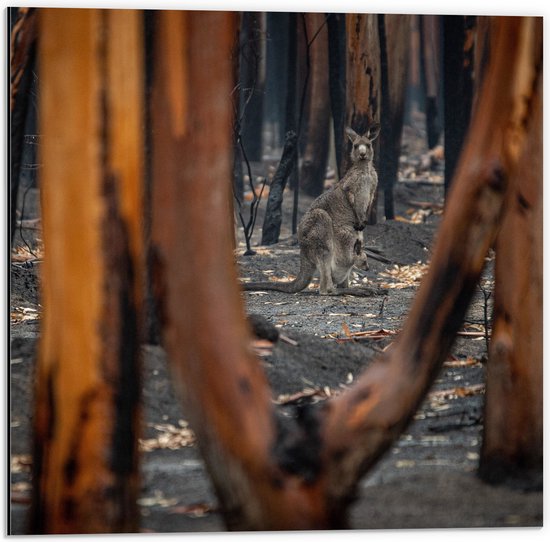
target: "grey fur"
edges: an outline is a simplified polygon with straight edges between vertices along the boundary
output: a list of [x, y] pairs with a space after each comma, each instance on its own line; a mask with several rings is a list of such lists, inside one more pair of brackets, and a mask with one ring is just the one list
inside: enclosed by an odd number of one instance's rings
[[333, 188], [316, 198], [298, 225], [298, 239], [301, 259], [300, 270], [295, 280], [291, 282], [252, 282], [242, 284], [244, 290], [273, 290], [291, 293], [296, 293], [306, 288], [312, 280], [315, 270], [319, 269], [320, 277], [319, 294], [324, 295], [337, 294], [339, 289], [348, 288], [350, 274], [353, 266], [368, 269], [367, 257], [363, 250], [363, 231], [367, 223], [367, 217], [377, 189], [378, 179], [372, 161], [374, 155], [372, 141], [378, 136], [380, 128], [379, 124], [373, 124], [364, 136], [360, 136], [349, 127], [346, 132], [352, 143], [351, 158], [352, 165], [341, 180], [336, 183]]

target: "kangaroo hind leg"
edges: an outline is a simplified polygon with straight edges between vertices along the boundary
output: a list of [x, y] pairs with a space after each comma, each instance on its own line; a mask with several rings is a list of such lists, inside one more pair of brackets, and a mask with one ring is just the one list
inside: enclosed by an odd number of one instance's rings
[[335, 288], [332, 277], [332, 258], [330, 252], [324, 250], [323, 253], [319, 254], [317, 260], [317, 266], [319, 270], [320, 276], [320, 280], [319, 291], [320, 295], [329, 295], [335, 292]]

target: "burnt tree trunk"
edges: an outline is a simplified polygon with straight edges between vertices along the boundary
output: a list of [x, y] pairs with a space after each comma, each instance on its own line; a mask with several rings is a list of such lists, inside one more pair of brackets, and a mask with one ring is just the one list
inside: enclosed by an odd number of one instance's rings
[[449, 16], [443, 16], [444, 38], [443, 54], [444, 58], [444, 96], [445, 168], [445, 192], [448, 193], [458, 161], [464, 140], [469, 126], [472, 107], [473, 91], [473, 41], [470, 36], [475, 17], [467, 16]]
[[281, 12], [267, 12], [266, 17], [266, 30], [267, 34], [266, 45], [266, 71], [265, 120], [270, 123], [272, 132], [270, 144], [272, 148], [278, 148], [284, 145], [285, 131], [285, 105], [288, 75], [287, 71], [288, 53], [288, 24], [289, 14]]
[[327, 21], [328, 37], [329, 75], [329, 85], [331, 109], [333, 124], [334, 143], [336, 159], [337, 173], [338, 178], [342, 178], [344, 174], [343, 167], [343, 141], [345, 137], [346, 107], [346, 25], [345, 14], [341, 13], [330, 13]]
[[264, 14], [257, 12], [243, 12], [240, 36], [241, 48], [240, 60], [241, 112], [242, 120], [241, 135], [247, 158], [251, 161], [261, 161], [263, 148], [262, 142], [264, 89], [265, 85], [265, 27]]
[[16, 217], [18, 194], [23, 156], [25, 128], [29, 107], [33, 65], [34, 65], [37, 31], [36, 24], [37, 14], [34, 8], [9, 8], [10, 24], [10, 120], [9, 152], [10, 174], [10, 242], [13, 243], [14, 236], [16, 229]]
[[[347, 51], [346, 74], [346, 124], [359, 134], [364, 134], [373, 122], [380, 123], [380, 93], [381, 83], [380, 46], [378, 24], [378, 16], [371, 14], [346, 14], [346, 29]], [[343, 141], [343, 152], [344, 172], [349, 168], [349, 140], [346, 136]], [[377, 196], [376, 195], [369, 215], [368, 224], [376, 223]], [[374, 143], [375, 153], [375, 166], [378, 171], [379, 158], [379, 139]]]
[[[300, 106], [299, 101], [298, 78], [298, 24], [299, 14], [295, 13], [289, 13], [288, 30], [287, 91], [285, 110], [285, 120], [286, 134], [293, 131], [299, 138], [299, 125], [298, 110]], [[289, 185], [296, 192], [293, 203], [297, 201], [299, 185], [299, 149], [297, 140], [296, 147], [296, 151], [293, 157], [293, 162], [290, 168], [289, 175]]]
[[150, 101], [152, 86], [152, 78], [154, 71], [154, 61], [153, 54], [155, 30], [155, 10], [143, 10], [144, 46], [145, 50], [144, 61], [144, 126], [144, 192], [143, 196], [144, 202], [144, 240], [146, 265], [145, 274], [144, 324], [144, 341], [149, 344], [160, 344], [160, 328], [152, 285], [152, 261], [151, 238], [152, 216], [151, 202], [152, 186], [152, 170], [151, 166], [152, 144], [151, 117], [148, 105]]
[[41, 73], [40, 98], [40, 123], [45, 142], [41, 145], [43, 235], [46, 254], [41, 272], [44, 313], [36, 376], [34, 428], [32, 527], [34, 533], [104, 533], [137, 531], [138, 523], [137, 499], [139, 491], [137, 444], [139, 409], [139, 338], [143, 264], [141, 231], [142, 203], [142, 81], [142, 20], [139, 11], [74, 9], [46, 9], [40, 11], [39, 57]]
[[428, 148], [432, 149], [438, 144], [441, 132], [441, 125], [439, 117], [440, 113], [439, 109], [440, 77], [439, 71], [440, 61], [440, 16], [436, 15], [420, 15], [421, 42], [422, 44], [421, 59], [422, 59], [421, 65], [425, 90], [425, 103], [426, 125]]
[[381, 111], [380, 154], [378, 172], [380, 183], [384, 191], [384, 199], [385, 219], [395, 219], [393, 193], [394, 185], [397, 179], [402, 133], [407, 76], [407, 65], [410, 36], [410, 15], [378, 15], [381, 51]]
[[323, 192], [326, 169], [328, 161], [329, 141], [330, 107], [328, 80], [328, 35], [324, 13], [309, 13], [305, 15], [309, 42], [308, 50], [310, 70], [309, 81], [308, 123], [304, 134], [306, 142], [300, 175], [300, 187], [306, 194], [315, 197]]
[[262, 232], [261, 245], [270, 245], [278, 243], [282, 221], [282, 209], [283, 193], [286, 186], [289, 175], [294, 165], [295, 157], [297, 153], [297, 134], [291, 131], [287, 133], [284, 147], [281, 159], [272, 181], [267, 202]]
[[487, 371], [487, 384], [484, 433], [480, 464], [480, 477], [492, 483], [506, 483], [525, 488], [542, 490], [543, 458], [543, 223], [543, 143], [542, 18], [533, 18], [522, 24], [516, 38], [523, 40], [523, 55], [537, 60], [530, 64], [524, 63], [525, 68], [518, 78], [518, 86], [521, 100], [513, 104], [514, 115], [511, 130], [519, 139], [517, 148], [511, 140], [510, 146], [518, 166], [509, 179], [510, 187], [506, 199], [506, 213], [496, 243], [495, 280], [493, 326]]

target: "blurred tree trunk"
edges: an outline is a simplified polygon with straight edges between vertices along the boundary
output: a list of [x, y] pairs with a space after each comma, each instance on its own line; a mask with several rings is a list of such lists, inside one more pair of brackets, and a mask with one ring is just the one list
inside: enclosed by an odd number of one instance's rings
[[137, 450], [139, 383], [139, 314], [142, 297], [142, 203], [143, 109], [142, 20], [139, 11], [74, 9], [46, 9], [40, 11], [39, 57], [41, 73], [40, 102], [40, 124], [43, 135], [41, 189], [45, 254], [42, 272], [43, 326], [36, 375], [34, 429], [32, 528], [33, 533], [100, 533], [137, 531], [138, 525], [137, 499], [140, 487], [137, 469]]
[[[378, 16], [371, 14], [346, 14], [347, 61], [346, 66], [346, 125], [352, 128], [359, 134], [364, 134], [373, 122], [380, 122], [380, 90], [381, 86], [380, 45], [378, 25]], [[343, 152], [344, 172], [349, 168], [349, 140], [346, 136], [343, 141]], [[376, 217], [377, 197], [375, 197], [369, 216], [369, 224], [376, 223]], [[375, 166], [378, 171], [379, 158], [379, 138], [374, 142], [375, 154]]]
[[385, 219], [394, 219], [393, 187], [397, 179], [400, 152], [407, 78], [408, 55], [410, 40], [410, 29], [411, 21], [409, 15], [379, 15], [379, 27], [381, 47], [381, 110], [380, 155], [378, 172], [380, 183], [384, 190]]
[[34, 8], [9, 8], [10, 26], [10, 126], [9, 149], [10, 177], [10, 242], [13, 243], [16, 226], [16, 213], [24, 145], [25, 127], [30, 99], [29, 95], [32, 82], [32, 74], [35, 56], [37, 31], [36, 24], [37, 14]]
[[423, 15], [419, 18], [421, 25], [421, 40], [422, 44], [421, 61], [423, 77], [425, 84], [425, 106], [427, 138], [428, 148], [432, 150], [438, 143], [440, 138], [441, 130], [439, 103], [440, 85], [440, 76], [439, 72], [440, 60], [440, 22], [441, 16], [435, 15]]
[[454, 16], [448, 15], [443, 17], [444, 35], [443, 53], [444, 57], [444, 79], [445, 151], [445, 192], [448, 194], [465, 137], [469, 126], [472, 107], [473, 91], [473, 47], [472, 30], [475, 20], [474, 16]]
[[331, 108], [333, 123], [334, 142], [336, 158], [337, 172], [338, 178], [342, 178], [344, 174], [343, 167], [343, 141], [346, 137], [345, 134], [346, 110], [346, 23], [345, 14], [341, 13], [330, 13], [327, 21], [328, 35], [329, 75], [329, 84]]
[[[543, 161], [542, 18], [531, 18], [515, 24], [509, 38], [520, 42], [525, 60], [521, 64], [512, 56], [510, 65], [518, 74], [517, 81], [518, 95], [512, 106], [513, 115], [510, 130], [514, 135], [509, 144], [517, 167], [509, 179], [510, 185], [506, 201], [506, 213], [496, 242], [495, 287], [493, 326], [487, 371], [487, 383], [484, 434], [480, 465], [480, 476], [491, 483], [510, 483], [517, 487], [542, 490], [543, 446], [543, 241]], [[499, 51], [500, 42], [496, 42], [495, 49]]]
[[308, 49], [310, 70], [309, 82], [308, 121], [304, 134], [306, 143], [300, 176], [300, 187], [306, 194], [315, 197], [323, 192], [326, 169], [328, 160], [329, 142], [330, 105], [328, 82], [328, 33], [325, 21], [325, 15], [321, 13], [309, 13], [305, 15], [309, 45]]
[[[161, 11], [159, 15], [159, 38], [152, 106], [154, 133], [153, 169], [155, 178], [153, 232], [155, 248], [155, 283], [164, 329], [164, 337], [174, 376], [219, 498], [222, 513], [229, 528], [250, 529], [273, 526], [286, 509], [272, 501], [266, 513], [264, 502], [272, 487], [274, 473], [264, 470], [274, 434], [274, 420], [270, 419], [271, 399], [263, 373], [247, 346], [248, 338], [231, 250], [231, 235], [225, 219], [230, 211], [232, 117], [229, 97], [235, 81], [227, 58], [235, 31], [236, 13], [212, 12]], [[188, 53], [178, 62], [173, 62], [173, 50], [184, 50]], [[216, 161], [204, 148], [217, 148]], [[188, 224], [193, 224], [193, 235], [189, 235]], [[204, 32], [204, 28], [215, 28], [216, 32]], [[181, 310], [182, 299], [186, 310]]]
[[263, 114], [263, 108], [265, 84], [265, 14], [257, 12], [243, 12], [241, 20], [240, 43], [241, 43], [240, 68], [242, 130], [241, 134], [244, 147], [248, 160], [258, 162], [262, 160]]

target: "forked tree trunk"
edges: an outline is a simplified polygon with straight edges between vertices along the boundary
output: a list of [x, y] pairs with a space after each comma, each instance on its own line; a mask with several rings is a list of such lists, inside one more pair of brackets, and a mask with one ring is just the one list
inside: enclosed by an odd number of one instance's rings
[[402, 133], [407, 76], [407, 64], [409, 50], [411, 17], [407, 15], [379, 15], [379, 23], [381, 43], [381, 69], [382, 73], [381, 82], [381, 110], [380, 155], [378, 173], [380, 183], [384, 191], [384, 206], [386, 219], [395, 219], [394, 211], [393, 188], [397, 178], [401, 148], [401, 137]]
[[306, 194], [315, 197], [322, 193], [323, 189], [328, 158], [329, 143], [330, 103], [328, 81], [328, 33], [324, 13], [309, 13], [305, 14], [308, 38], [310, 40], [309, 53], [310, 74], [309, 81], [308, 123], [305, 132], [306, 143], [300, 176], [300, 187]]
[[[378, 25], [378, 16], [371, 14], [346, 14], [347, 57], [346, 70], [346, 125], [352, 128], [359, 134], [364, 134], [372, 122], [380, 122], [380, 91], [381, 79], [380, 56], [380, 47]], [[343, 153], [344, 173], [349, 167], [349, 139], [342, 134]], [[377, 199], [376, 195], [369, 216], [369, 224], [376, 223], [376, 213]], [[379, 162], [379, 139], [374, 143], [375, 151], [375, 168]]]
[[32, 533], [95, 533], [136, 531], [138, 527], [137, 499], [140, 487], [137, 470], [137, 449], [139, 382], [139, 307], [141, 303], [142, 251], [141, 228], [142, 204], [142, 43], [143, 33], [141, 16], [138, 11], [48, 9], [40, 11], [40, 124], [45, 143], [41, 146], [43, 235], [45, 252], [42, 274], [43, 324], [36, 375], [34, 429]]
[[[341, 464], [333, 470], [327, 484], [336, 503], [355, 483], [356, 471], [368, 468], [401, 430], [435, 376], [450, 347], [484, 265], [484, 258], [502, 223], [497, 248], [507, 242], [518, 248], [525, 236], [534, 238], [520, 258], [514, 248], [500, 256], [508, 280], [496, 288], [505, 295], [496, 301], [497, 320], [492, 351], [501, 359], [490, 359], [486, 429], [484, 454], [488, 467], [503, 467], [506, 475], [514, 471], [542, 473], [542, 331], [540, 313], [541, 204], [537, 196], [540, 191], [542, 70], [542, 21], [528, 18], [502, 18], [496, 23], [493, 55], [472, 127], [459, 163], [445, 216], [439, 232], [429, 272], [417, 295], [403, 330], [382, 363], [377, 363], [367, 370], [352, 390], [334, 402], [323, 436], [327, 445], [326, 456]], [[517, 303], [526, 300], [528, 305], [512, 317], [510, 299]], [[516, 242], [509, 235], [512, 226], [521, 231]], [[525, 176], [526, 160], [535, 171]], [[506, 460], [499, 464], [500, 451]], [[532, 279], [534, 291], [528, 291]]]
[[[156, 290], [162, 309], [166, 343], [174, 373], [220, 501], [221, 510], [229, 529], [306, 529], [344, 527], [348, 509], [360, 478], [409, 423], [446, 357], [469, 304], [484, 265], [487, 252], [494, 242], [514, 184], [513, 177], [521, 174], [521, 157], [531, 142], [525, 135], [536, 127], [536, 108], [525, 107], [524, 96], [531, 96], [535, 105], [539, 86], [524, 77], [526, 72], [541, 75], [541, 47], [528, 48], [532, 34], [532, 19], [498, 18], [494, 52], [469, 138], [466, 143], [428, 273], [421, 286], [403, 330], [393, 347], [367, 369], [352, 389], [319, 407], [307, 407], [296, 420], [279, 416], [273, 406], [264, 372], [250, 352], [226, 220], [218, 219], [230, 213], [229, 196], [231, 177], [231, 109], [228, 97], [233, 83], [226, 55], [234, 30], [234, 15], [229, 13], [159, 13], [161, 27], [153, 104], [154, 133]], [[188, 52], [179, 62], [173, 62], [172, 47]], [[526, 408], [523, 422], [529, 424], [536, 412]], [[216, 162], [204, 149], [217, 148]], [[206, 34], [202, 28], [217, 28], [216, 34]], [[539, 161], [542, 147], [534, 145]]]
[[[488, 366], [484, 434], [480, 465], [480, 476], [491, 483], [510, 483], [521, 487], [542, 489], [543, 443], [543, 398], [542, 394], [543, 360], [543, 314], [542, 215], [543, 147], [542, 73], [538, 73], [536, 64], [528, 67], [519, 83], [523, 90], [531, 122], [522, 127], [519, 116], [514, 128], [525, 143], [515, 150], [518, 167], [510, 177], [510, 187], [506, 200], [506, 214], [496, 242], [494, 318]], [[531, 19], [522, 29], [523, 46], [527, 56], [538, 57], [542, 48], [542, 20]], [[522, 110], [522, 104], [517, 104], [517, 115], [527, 115]]]

